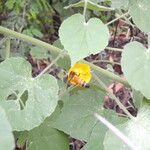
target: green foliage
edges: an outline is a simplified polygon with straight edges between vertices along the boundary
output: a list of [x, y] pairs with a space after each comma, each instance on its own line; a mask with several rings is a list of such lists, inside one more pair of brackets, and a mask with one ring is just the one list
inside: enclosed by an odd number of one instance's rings
[[[63, 55], [57, 62], [57, 64], [58, 66], [67, 70], [69, 70], [69, 69], [71, 65], [71, 61], [69, 56], [67, 55]], [[53, 45], [63, 50], [64, 48], [61, 43], [60, 40], [58, 40], [54, 42]], [[52, 58], [54, 59], [58, 56], [56, 54], [52, 54]]]
[[25, 1], [19, 0], [15, 1], [17, 0], [7, 0], [6, 4], [5, 2], [6, 7], [10, 10], [14, 9], [16, 13], [20, 13], [19, 12], [21, 8], [22, 7], [23, 7]]
[[28, 143], [29, 150], [39, 150], [43, 149], [52, 150], [69, 150], [69, 143], [68, 136], [61, 132], [56, 129], [52, 128], [52, 125], [60, 113], [60, 109], [61, 108], [57, 107], [54, 113], [49, 117], [39, 126], [35, 128], [30, 131], [21, 132], [19, 137], [18, 144], [22, 146], [27, 139]]
[[102, 23], [99, 19], [95, 18], [90, 19], [87, 23], [85, 23], [84, 18], [84, 16], [80, 14], [75, 14], [67, 19], [62, 23], [60, 28], [59, 31], [60, 40], [65, 49], [68, 50], [69, 56], [70, 54], [72, 64], [87, 56], [91, 54], [95, 54], [106, 47], [108, 43], [108, 40], [109, 34], [107, 26]]
[[42, 32], [32, 26], [31, 27], [24, 30], [23, 31], [24, 34], [34, 37], [34, 36], [37, 37], [42, 38], [43, 36], [43, 34], [41, 33]]
[[[116, 127], [121, 130], [135, 146], [136, 149], [143, 150], [149, 150], [150, 148], [149, 141], [150, 143], [150, 125], [149, 127], [150, 121], [149, 116], [150, 112], [149, 105], [144, 105], [139, 111], [136, 118], [130, 120], [124, 124], [123, 124]], [[111, 150], [117, 150], [115, 149], [124, 150], [129, 150], [129, 147], [126, 145], [119, 139], [110, 131], [108, 131], [105, 137], [104, 144], [104, 150], [109, 150], [111, 146]]]
[[110, 5], [114, 8], [118, 9], [122, 8], [126, 9], [127, 8], [129, 4], [129, 0], [110, 0], [112, 1], [112, 5]]
[[[78, 87], [68, 87], [69, 82], [63, 82], [66, 80], [67, 72], [75, 62], [86, 63], [83, 59], [90, 55], [95, 58], [92, 54], [96, 54], [105, 49], [111, 39], [113, 34], [117, 34], [121, 35], [120, 24], [118, 24], [119, 31], [112, 34], [114, 27], [111, 23], [121, 18], [128, 24], [134, 28], [133, 22], [141, 30], [149, 35], [150, 31], [149, 27], [150, 23], [149, 11], [150, 5], [149, 0], [95, 0], [87, 1], [87, 7], [85, 1], [69, 0], [58, 1], [36, 0], [31, 1], [27, 0], [11, 0], [3, 1], [0, 1], [0, 17], [1, 25], [19, 32], [19, 34], [11, 30], [0, 27], [0, 33], [5, 35], [0, 40], [0, 54], [1, 58], [0, 69], [0, 114], [1, 118], [0, 123], [0, 150], [11, 149], [15, 146], [12, 131], [17, 131], [13, 134], [17, 140], [18, 137], [18, 146], [22, 146], [27, 141], [29, 150], [69, 150], [69, 138], [71, 137], [87, 142], [81, 150], [128, 150], [129, 148], [108, 129], [105, 124], [100, 123], [93, 114], [98, 113], [118, 128], [135, 146], [139, 146], [139, 150], [149, 150], [150, 134], [150, 130], [149, 126], [150, 122], [149, 116], [150, 110], [149, 102], [150, 96], [150, 76], [149, 72], [150, 68], [150, 48], [147, 49], [140, 43], [134, 42], [126, 44], [122, 52], [121, 67], [125, 80], [116, 75], [113, 69], [114, 64], [110, 60], [111, 66], [111, 71], [106, 65], [107, 71], [91, 63], [93, 62], [87, 62], [91, 67], [91, 73], [95, 74], [90, 82], [90, 88]], [[138, 111], [137, 117], [133, 117], [127, 113], [128, 117], [121, 117], [116, 112], [119, 105], [112, 101], [116, 110], [104, 109], [104, 102], [108, 101], [107, 96], [111, 96], [112, 100], [115, 96], [110, 93], [110, 86], [115, 80], [123, 83], [129, 87], [122, 87], [128, 89], [132, 96], [134, 104]], [[33, 78], [31, 72], [39, 68], [34, 68], [34, 62], [32, 68], [31, 64], [23, 58], [15, 56], [18, 55], [32, 60], [37, 59], [46, 59], [53, 63], [50, 69], [52, 75], [42, 73]], [[37, 38], [54, 44], [49, 45], [34, 38]], [[10, 47], [6, 43], [6, 38], [11, 38]], [[10, 58], [6, 58], [6, 53], [10, 54]], [[121, 110], [128, 109], [121, 105]], [[120, 99], [120, 95], [116, 95], [116, 99]], [[111, 20], [115, 16], [119, 17], [112, 21]], [[147, 44], [150, 46], [150, 37]], [[107, 47], [107, 49], [117, 50], [116, 49]], [[103, 57], [102, 53], [97, 57]], [[59, 58], [59, 53], [63, 56]], [[102, 22], [108, 22], [106, 25]], [[91, 60], [91, 56], [87, 60]], [[78, 80], [82, 83], [84, 81]]]
[[[131, 84], [134, 89], [141, 91], [144, 96], [148, 98], [150, 98], [150, 93], [149, 89], [150, 81], [149, 71], [150, 67], [150, 56], [149, 49], [147, 49], [141, 44], [137, 42], [133, 42], [128, 44], [125, 46], [125, 51], [123, 51], [122, 56], [122, 62], [121, 60], [122, 68], [124, 73], [127, 78], [128, 82]], [[131, 64], [133, 65], [130, 65]]]
[[147, 33], [149, 33], [150, 31], [150, 27], [149, 29], [150, 23], [150, 19], [149, 14], [150, 10], [148, 9], [150, 9], [150, 5], [149, 0], [130, 0], [130, 4], [129, 2], [130, 7], [129, 11], [132, 17], [134, 22], [137, 26], [138, 28]]
[[43, 49], [39, 47], [32, 47], [30, 53], [31, 54], [33, 58], [40, 59], [46, 59], [50, 57], [50, 55], [47, 50]]
[[96, 146], [96, 150], [100, 149], [104, 145], [102, 144], [107, 128], [104, 126], [99, 124], [99, 123], [95, 117], [94, 118], [94, 113], [97, 112], [106, 117], [109, 117], [110, 120], [115, 123], [120, 123], [125, 119], [120, 118], [118, 119], [114, 113], [103, 108], [103, 103], [104, 93], [96, 88], [95, 90], [91, 88], [92, 89], [80, 90], [74, 91], [70, 96], [66, 96], [62, 99], [64, 103], [61, 114], [60, 115], [54, 126], [55, 127], [76, 138], [79, 139], [89, 142], [86, 146], [85, 150], [88, 150], [91, 146], [95, 141], [99, 140], [99, 144]]
[[86, 141], [90, 138], [91, 132], [95, 126], [95, 125], [97, 122], [97, 121], [94, 117], [94, 112], [98, 111], [103, 111], [103, 106], [102, 108], [104, 92], [103, 94], [101, 91], [87, 90], [89, 89], [85, 90], [82, 90], [68, 97], [66, 101], [66, 96], [64, 100], [63, 98], [64, 104], [64, 108], [63, 106], [62, 112], [59, 118], [55, 124], [55, 128], [56, 127], [66, 133], [69, 133], [70, 135], [79, 139], [82, 139]]
[[[31, 66], [25, 59], [19, 58], [9, 58], [0, 64], [0, 73], [1, 71], [0, 78], [0, 97], [1, 101], [0, 103], [3, 107], [5, 110], [8, 117], [8, 119], [14, 131], [15, 130], [29, 130], [41, 124], [44, 120], [47, 117], [54, 111], [57, 104], [58, 98], [57, 93], [58, 95], [58, 89], [57, 82], [55, 78], [49, 75], [44, 75], [40, 77], [34, 78], [32, 78], [31, 73]], [[27, 96], [22, 96], [27, 93]]]
[[9, 123], [6, 115], [5, 112], [1, 106], [0, 107], [0, 133], [1, 137], [0, 144], [0, 150], [5, 150], [3, 149], [11, 150], [13, 149], [15, 145], [14, 143], [14, 139], [13, 137], [11, 125]]

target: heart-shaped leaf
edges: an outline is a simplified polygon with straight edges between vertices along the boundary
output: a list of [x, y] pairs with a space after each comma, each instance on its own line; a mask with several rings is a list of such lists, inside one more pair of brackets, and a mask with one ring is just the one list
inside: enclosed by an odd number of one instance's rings
[[64, 21], [61, 26], [59, 30], [59, 32], [60, 40], [65, 49], [69, 51], [68, 52], [71, 58], [72, 64], [87, 56], [91, 54], [95, 54], [102, 50], [106, 47], [108, 43], [109, 33], [107, 26], [102, 23], [100, 19], [94, 18], [90, 19], [87, 23], [85, 23], [84, 18], [84, 16], [80, 14], [75, 14]]
[[7, 117], [5, 113], [5, 112], [1, 106], [0, 107], [0, 150], [12, 150], [15, 146], [14, 138], [12, 133], [12, 129], [7, 119]]
[[150, 49], [146, 49], [143, 45], [137, 42], [133, 42], [126, 45], [122, 54], [122, 59], [121, 61], [122, 69], [126, 78], [127, 78], [128, 82], [132, 85], [134, 89], [141, 91], [141, 92], [146, 98], [150, 99], [150, 63]]
[[143, 31], [149, 33], [150, 31], [150, 15], [149, 17], [150, 13], [150, 1], [148, 0], [132, 0], [132, 1], [130, 0], [130, 5], [129, 3], [130, 8], [129, 11], [132, 17], [134, 22], [137, 26], [138, 27]]
[[0, 99], [3, 101], [0, 101], [0, 105], [4, 106], [9, 121], [14, 130], [29, 130], [39, 125], [43, 122], [46, 117], [50, 116], [53, 111], [54, 111], [57, 104], [58, 98], [57, 93], [58, 95], [58, 89], [57, 80], [52, 76], [47, 74], [40, 77], [34, 78], [32, 78], [31, 71], [31, 66], [25, 59], [21, 58], [9, 58], [0, 64]]
[[17, 137], [18, 139], [18, 145], [22, 145], [26, 142], [24, 141], [28, 141], [28, 150], [69, 150], [69, 140], [68, 135], [64, 134], [63, 132], [59, 131], [58, 130], [51, 127], [60, 113], [60, 111], [59, 107], [57, 107], [54, 112], [50, 117], [46, 118], [44, 122], [39, 126], [29, 131], [25, 131], [20, 133], [21, 134]]
[[103, 145], [102, 145], [105, 134], [107, 130], [107, 128], [99, 123], [95, 117], [94, 118], [94, 113], [97, 112], [108, 118], [114, 123], [117, 124], [121, 122], [127, 120], [120, 118], [112, 111], [104, 109], [103, 106], [104, 93], [101, 91], [97, 89], [90, 87], [90, 89], [85, 89], [77, 90], [72, 91], [71, 95], [63, 97], [64, 107], [63, 105], [62, 111], [59, 117], [54, 126], [55, 127], [70, 135], [75, 138], [83, 140], [88, 142], [88, 144], [82, 149], [88, 150], [96, 139], [97, 142], [99, 139], [99, 144], [96, 145], [97, 149], [92, 148], [95, 150], [99, 150], [102, 149]]

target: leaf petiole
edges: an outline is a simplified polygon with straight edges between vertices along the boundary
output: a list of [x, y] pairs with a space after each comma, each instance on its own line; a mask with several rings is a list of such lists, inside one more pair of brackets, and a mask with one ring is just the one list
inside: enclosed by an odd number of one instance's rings
[[127, 114], [130, 119], [134, 119], [134, 118], [126, 108], [114, 94], [110, 92], [110, 91], [105, 84], [105, 83], [102, 82], [94, 72], [92, 73], [94, 78], [96, 79], [94, 80], [98, 80], [97, 81], [105, 90], [111, 98], [115, 100], [115, 101], [118, 105], [120, 108], [121, 109]]

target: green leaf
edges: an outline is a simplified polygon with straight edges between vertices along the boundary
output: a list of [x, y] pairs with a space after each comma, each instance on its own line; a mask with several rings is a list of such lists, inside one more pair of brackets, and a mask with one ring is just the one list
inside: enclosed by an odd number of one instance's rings
[[109, 116], [109, 119], [116, 123], [120, 123], [121, 119], [115, 115], [116, 114], [111, 111], [107, 110], [103, 108], [103, 103], [104, 93], [99, 90], [90, 88], [91, 89], [84, 89], [82, 88], [81, 90], [72, 92], [70, 96], [65, 96], [65, 99], [62, 99], [64, 103], [64, 105], [61, 111], [61, 113], [58, 119], [54, 125], [54, 127], [55, 127], [70, 135], [75, 138], [89, 142], [92, 144], [92, 141], [98, 138], [100, 143], [99, 146], [101, 146], [104, 138], [105, 133], [107, 129], [106, 127], [100, 124], [94, 116], [95, 111], [96, 112], [100, 113], [104, 116]]
[[[106, 125], [101, 124], [98, 122], [93, 129], [89, 140], [88, 139], [87, 143], [82, 150], [102, 150], [103, 148], [103, 141], [106, 133], [108, 129], [104, 126]], [[114, 123], [112, 124], [118, 125], [116, 124], [121, 124], [127, 121], [127, 118], [119, 117], [112, 111], [110, 110], [105, 110], [104, 108], [103, 112], [103, 116], [109, 120], [110, 121]]]
[[19, 137], [17, 138], [19, 139], [18, 144], [21, 145], [27, 140], [29, 145], [28, 148], [30, 150], [69, 150], [69, 139], [67, 135], [62, 132], [58, 131], [58, 130], [51, 127], [51, 125], [52, 125], [59, 114], [60, 113], [60, 109], [57, 107], [56, 111], [41, 124], [40, 126], [33, 129], [27, 132], [21, 132]]
[[143, 45], [137, 42], [133, 42], [126, 45], [122, 54], [122, 58], [121, 63], [122, 69], [128, 81], [134, 89], [141, 91], [141, 92], [146, 98], [150, 99], [150, 72], [149, 74], [150, 66], [150, 49], [146, 49]]
[[12, 9], [13, 9], [15, 2], [15, 0], [7, 0], [5, 4], [7, 8], [11, 10]]
[[150, 19], [149, 15], [150, 11], [150, 4], [149, 0], [132, 0], [132, 1], [130, 0], [130, 4], [129, 5], [130, 7], [129, 12], [132, 17], [135, 24], [136, 24], [138, 28], [147, 33], [149, 33], [150, 31]]
[[123, 8], [127, 8], [129, 4], [129, 0], [111, 0], [112, 4], [111, 6], [114, 8], [120, 9]]
[[[101, 142], [102, 141], [98, 138], [96, 138], [91, 140], [81, 149], [84, 150], [103, 150], [103, 141]], [[103, 131], [106, 132], [106, 129]], [[101, 137], [100, 136], [100, 138], [101, 138]]]
[[[115, 9], [112, 8], [103, 6], [92, 2], [93, 1], [88, 0], [87, 3], [87, 8], [94, 11], [111, 11]], [[81, 7], [85, 7], [84, 6], [85, 1], [83, 0], [79, 1], [78, 3], [72, 4], [68, 6], [65, 7], [65, 9], [76, 7], [75, 8]]]
[[68, 52], [71, 58], [72, 64], [87, 56], [91, 54], [95, 54], [102, 50], [106, 47], [108, 43], [109, 33], [107, 26], [102, 23], [100, 19], [94, 18], [90, 19], [86, 24], [84, 21], [84, 16], [80, 14], [75, 14], [67, 19], [62, 23], [60, 28], [59, 31], [60, 40], [65, 49], [69, 51]]
[[12, 133], [12, 129], [7, 119], [7, 117], [4, 110], [3, 110], [1, 106], [0, 107], [0, 150], [11, 150], [15, 147], [14, 138]]
[[[122, 125], [117, 126], [117, 128], [125, 134], [131, 142], [135, 145], [135, 149], [137, 148], [138, 150], [149, 150], [150, 148], [150, 116], [149, 118], [150, 110], [150, 105], [146, 106], [145, 106], [139, 110], [137, 117], [134, 119], [129, 120], [128, 122]], [[110, 131], [108, 131], [105, 137], [104, 144], [104, 150], [110, 150], [110, 148], [111, 146], [111, 150], [117, 150], [115, 149], [122, 150], [129, 150], [129, 147], [126, 145], [117, 137]], [[139, 149], [138, 148], [139, 146]]]
[[139, 109], [141, 106], [142, 108], [143, 98], [144, 98], [142, 94], [140, 92], [133, 89], [132, 88], [133, 96], [133, 102], [135, 105], [135, 107]]
[[30, 53], [32, 56], [33, 57], [37, 59], [46, 59], [50, 57], [50, 54], [47, 52], [49, 51], [43, 48], [37, 47], [31, 47], [31, 49]]
[[31, 30], [32, 34], [37, 37], [42, 38], [43, 36], [42, 32], [37, 29], [32, 27]]
[[0, 105], [2, 105], [5, 109], [9, 121], [14, 131], [15, 130], [21, 131], [24, 130], [30, 130], [35, 127], [39, 125], [43, 122], [46, 117], [50, 116], [53, 111], [54, 111], [57, 104], [58, 98], [58, 89], [57, 80], [52, 76], [47, 74], [37, 78], [32, 78], [31, 71], [31, 66], [25, 59], [21, 58], [17, 57], [19, 58], [10, 58], [6, 60], [0, 64], [0, 99], [3, 101], [0, 101]]
[[28, 28], [24, 30], [23, 29], [23, 33], [33, 37], [35, 36], [41, 38], [43, 37], [43, 34], [40, 32], [42, 31], [40, 31], [32, 26]]

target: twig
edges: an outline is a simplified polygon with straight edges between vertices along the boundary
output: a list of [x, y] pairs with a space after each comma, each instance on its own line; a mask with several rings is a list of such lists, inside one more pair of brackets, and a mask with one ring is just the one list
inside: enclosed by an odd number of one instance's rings
[[121, 18], [122, 18], [130, 13], [128, 12], [124, 14], [123, 14], [111, 21], [106, 24], [107, 25], [109, 25], [114, 22]]
[[118, 19], [115, 27], [115, 29], [113, 41], [113, 48], [115, 45], [116, 38], [118, 26], [119, 25], [119, 21]]
[[46, 68], [36, 77], [39, 77], [48, 71], [62, 56], [62, 53], [59, 53], [59, 54]]
[[116, 48], [112, 47], [107, 47], [104, 49], [115, 51], [122, 52], [123, 49]]
[[118, 65], [122, 65], [120, 63], [107, 60], [95, 60], [91, 62], [94, 63], [102, 62], [106, 63], [110, 63], [114, 65], [114, 64]]

